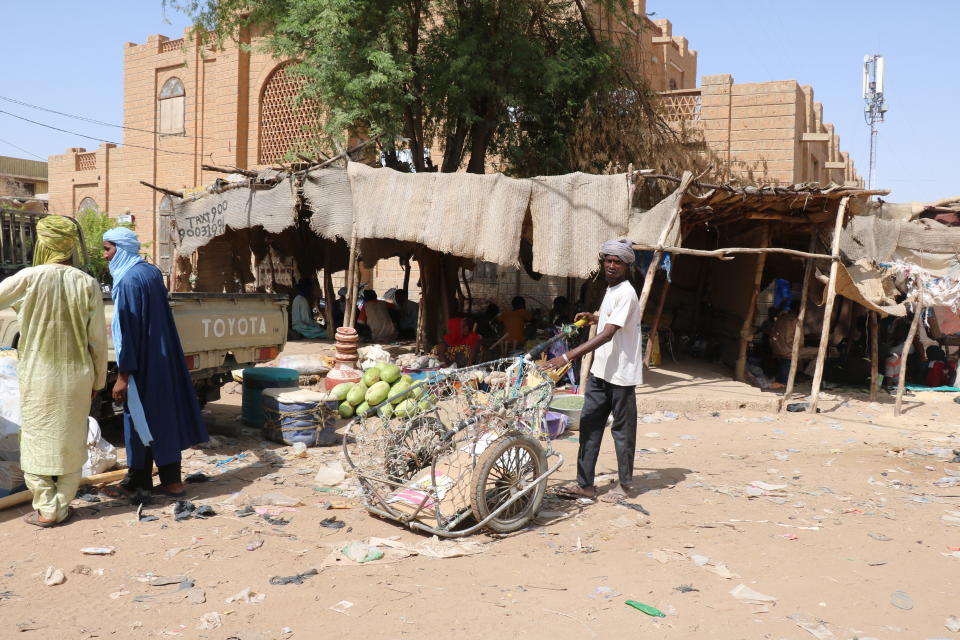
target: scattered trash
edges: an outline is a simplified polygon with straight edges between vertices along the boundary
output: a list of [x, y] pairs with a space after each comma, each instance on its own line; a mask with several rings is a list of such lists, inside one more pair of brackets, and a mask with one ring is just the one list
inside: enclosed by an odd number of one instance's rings
[[301, 584], [308, 578], [319, 574], [318, 569], [312, 568], [302, 573], [291, 576], [274, 576], [269, 579], [269, 584], [274, 585]]
[[249, 456], [246, 452], [241, 454], [236, 455], [217, 461], [214, 465], [218, 467], [221, 467], [236, 461], [241, 460]]
[[126, 590], [120, 590], [122, 591], [113, 592], [108, 595], [112, 599], [119, 599], [119, 598], [130, 594], [130, 592]]
[[248, 503], [253, 506], [269, 506], [294, 507], [303, 506], [303, 502], [296, 498], [294, 498], [282, 493], [270, 493], [252, 498]]
[[912, 598], [906, 592], [898, 590], [892, 593], [890, 599], [891, 604], [896, 607], [903, 610], [909, 610], [913, 609], [914, 605]]
[[[809, 404], [806, 402], [799, 402], [797, 403], [791, 403], [786, 406], [786, 410], [789, 412], [805, 412], [809, 408]], [[819, 408], [817, 412], [819, 413]]]
[[383, 558], [383, 551], [375, 546], [359, 542], [353, 542], [340, 549], [344, 556], [358, 563], [364, 563], [374, 561]]
[[685, 434], [680, 436], [681, 441], [682, 440], [697, 440], [697, 436], [688, 434]]
[[265, 594], [253, 592], [252, 587], [248, 587], [227, 599], [224, 601], [228, 604], [236, 602], [241, 602], [255, 604], [261, 602], [265, 599]]
[[185, 477], [185, 481], [188, 483], [204, 483], [210, 481], [210, 477], [202, 472], [195, 472], [190, 474]]
[[738, 600], [746, 604], [750, 604], [760, 607], [764, 611], [769, 611], [768, 607], [776, 604], [777, 598], [769, 595], [763, 594], [752, 589], [743, 584], [739, 584], [729, 593]]
[[822, 621], [810, 618], [801, 614], [796, 614], [786, 617], [791, 620], [799, 627], [812, 635], [819, 640], [830, 640], [835, 638], [834, 634], [826, 627]]
[[76, 565], [71, 571], [70, 573], [80, 575], [91, 575], [92, 571], [90, 567], [86, 565]]
[[950, 526], [960, 526], [960, 512], [954, 511], [947, 511], [946, 515], [941, 516], [941, 520], [943, 524]]
[[592, 592], [589, 597], [595, 599], [609, 600], [618, 596], [622, 594], [609, 586], [598, 586]]
[[[947, 462], [951, 463], [960, 463], [960, 449], [953, 449], [952, 453], [954, 457]], [[960, 403], [960, 395], [953, 401]]]
[[340, 529], [346, 526], [346, 523], [337, 519], [334, 515], [321, 521], [319, 526], [332, 529]]
[[246, 551], [254, 551], [258, 549], [263, 546], [264, 542], [263, 538], [258, 538], [246, 546]]
[[209, 435], [209, 439], [207, 442], [196, 445], [197, 448], [204, 449], [210, 449], [219, 448], [225, 445], [222, 439], [215, 435]]
[[868, 537], [878, 541], [890, 541], [893, 539], [881, 533], [867, 533]]
[[173, 514], [176, 522], [196, 517], [201, 519], [211, 517], [216, 515], [215, 509], [208, 505], [197, 506], [193, 503], [185, 500], [180, 500], [175, 503], [173, 509]]
[[238, 517], [245, 517], [256, 514], [256, 512], [252, 506], [246, 506], [241, 509], [234, 512], [234, 515]]
[[653, 617], [666, 617], [666, 614], [655, 607], [632, 600], [626, 600], [625, 604]]
[[175, 584], [189, 588], [193, 586], [193, 583], [188, 576], [157, 576], [149, 575], [137, 579], [138, 581], [143, 582], [152, 586], [167, 586]]
[[946, 619], [945, 624], [946, 628], [952, 632], [960, 632], [960, 619], [954, 616], [951, 616]]
[[63, 571], [52, 566], [48, 566], [44, 578], [44, 584], [47, 586], [56, 586], [62, 584], [66, 581], [66, 578]]
[[621, 501], [616, 504], [637, 511], [645, 515], [649, 516], [651, 515], [642, 505], [625, 501]]
[[332, 461], [321, 465], [316, 474], [314, 480], [316, 484], [324, 486], [334, 486], [339, 484], [345, 480], [346, 476], [345, 470], [339, 461]]
[[217, 612], [209, 612], [200, 617], [200, 623], [197, 627], [198, 630], [214, 630], [222, 626], [222, 616]]
[[344, 600], [328, 608], [341, 614], [347, 614], [347, 610], [354, 606], [352, 602]]
[[302, 442], [295, 442], [292, 447], [293, 457], [298, 458], [303, 458], [307, 457], [307, 445]]
[[91, 555], [112, 555], [116, 552], [114, 547], [87, 547], [80, 550], [82, 554]]
[[279, 517], [272, 517], [268, 514], [265, 513], [260, 515], [262, 519], [269, 524], [276, 526], [284, 526], [289, 524], [290, 520]]
[[680, 592], [680, 593], [699, 592], [699, 589], [695, 588], [691, 585], [684, 584], [673, 588], [674, 590]]

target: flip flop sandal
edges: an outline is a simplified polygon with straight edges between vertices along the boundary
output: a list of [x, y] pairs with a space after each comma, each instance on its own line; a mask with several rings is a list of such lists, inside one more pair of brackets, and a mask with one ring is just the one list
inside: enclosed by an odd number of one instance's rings
[[170, 497], [179, 498], [184, 497], [187, 493], [185, 488], [177, 492], [171, 491], [160, 486], [153, 488], [153, 493], [158, 493]]
[[51, 521], [41, 520], [39, 511], [34, 510], [26, 515], [23, 519], [27, 524], [33, 525], [42, 528], [50, 528], [59, 524], [55, 521]]
[[62, 525], [66, 524], [73, 519], [75, 515], [75, 511], [73, 507], [68, 507], [67, 515], [61, 520], [56, 523], [56, 525]]
[[588, 495], [577, 490], [577, 488], [565, 487], [559, 487], [553, 492], [556, 496], [562, 499], [573, 500], [578, 500], [582, 499], [589, 500], [592, 502], [596, 499], [596, 495]]
[[124, 488], [119, 485], [112, 485], [104, 487], [99, 490], [100, 494], [113, 499], [126, 499], [131, 497], [133, 493]]

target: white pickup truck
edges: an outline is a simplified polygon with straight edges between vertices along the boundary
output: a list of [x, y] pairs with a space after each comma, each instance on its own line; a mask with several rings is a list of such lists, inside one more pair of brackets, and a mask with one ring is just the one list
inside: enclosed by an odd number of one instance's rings
[[[194, 382], [201, 405], [219, 398], [220, 388], [230, 377], [231, 370], [275, 359], [285, 345], [288, 328], [287, 296], [270, 294], [201, 293], [170, 293], [169, 298], [175, 322], [185, 354], [186, 363]], [[30, 213], [18, 210], [0, 209], [0, 278], [6, 277], [31, 264], [36, 222], [47, 214]], [[12, 309], [0, 310], [0, 347], [17, 347], [20, 329], [16, 314]], [[95, 417], [105, 417], [115, 410], [109, 393], [102, 393], [99, 405], [94, 407]], [[113, 302], [108, 292], [104, 296], [106, 326], [109, 334], [113, 312]], [[114, 350], [110, 341], [108, 390], [116, 376]], [[85, 251], [75, 252], [74, 264], [85, 269]], [[81, 232], [81, 248], [84, 242]]]

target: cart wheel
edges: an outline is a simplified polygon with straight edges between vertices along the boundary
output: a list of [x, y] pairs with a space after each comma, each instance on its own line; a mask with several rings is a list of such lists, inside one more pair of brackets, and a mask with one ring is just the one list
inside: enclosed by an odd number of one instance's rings
[[386, 472], [389, 479], [399, 484], [403, 484], [413, 479], [421, 470], [430, 466], [434, 457], [443, 451], [441, 445], [443, 437], [447, 430], [440, 420], [431, 416], [413, 418], [406, 427], [395, 435], [387, 450]]
[[[488, 446], [479, 457], [473, 476], [471, 495], [471, 510], [477, 521], [482, 521], [513, 496], [528, 486], [547, 469], [547, 460], [543, 448], [537, 440], [530, 436], [512, 432], [503, 436]], [[538, 512], [545, 493], [545, 480], [488, 522], [486, 526], [497, 533], [510, 533], [523, 527]]]

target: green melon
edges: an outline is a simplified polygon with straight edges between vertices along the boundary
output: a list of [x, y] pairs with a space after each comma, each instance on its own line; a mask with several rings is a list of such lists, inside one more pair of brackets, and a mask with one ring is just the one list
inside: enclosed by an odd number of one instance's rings
[[345, 400], [348, 393], [355, 383], [349, 382], [345, 382], [337, 385], [330, 391], [335, 398], [335, 399], [341, 402]]
[[409, 391], [410, 385], [401, 379], [401, 380], [393, 385], [390, 389], [388, 394], [388, 398], [393, 398], [392, 403], [396, 405], [406, 398]]
[[372, 367], [363, 372], [362, 381], [368, 388], [372, 386], [380, 380], [380, 371], [376, 367]]
[[346, 400], [354, 407], [362, 403], [364, 400], [367, 387], [363, 382], [358, 382], [350, 389], [346, 396]]
[[401, 378], [401, 368], [392, 364], [384, 364], [380, 373], [380, 379], [390, 384], [394, 383]]
[[354, 414], [354, 408], [350, 404], [350, 403], [345, 401], [339, 405], [338, 410], [339, 413], [342, 418], [351, 418]]
[[390, 389], [390, 385], [384, 381], [379, 381], [372, 385], [367, 391], [365, 395], [365, 399], [368, 404], [372, 406], [378, 405], [384, 402], [388, 396]]

